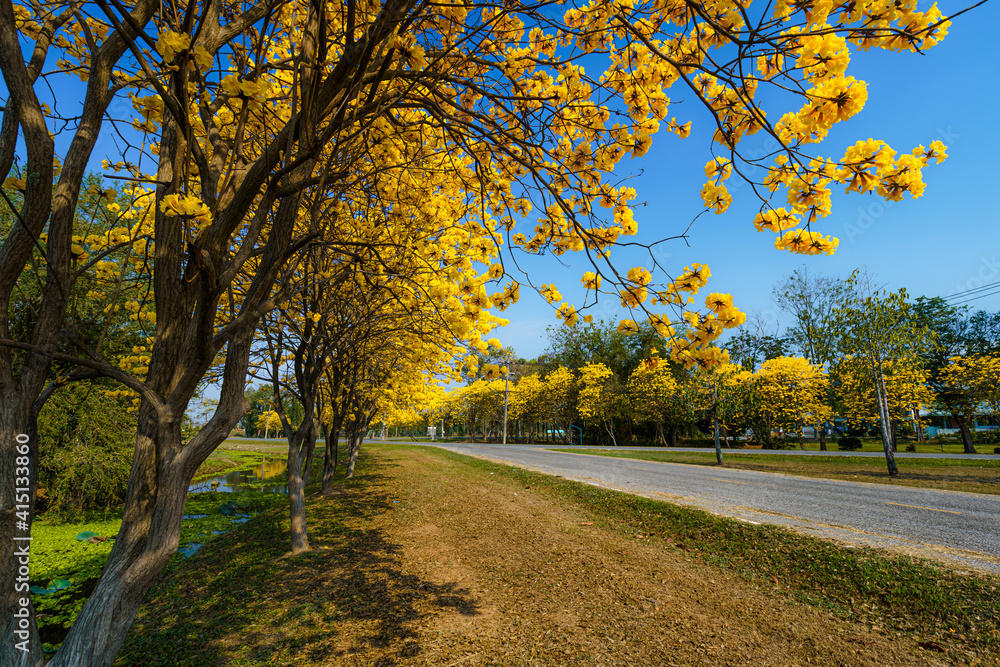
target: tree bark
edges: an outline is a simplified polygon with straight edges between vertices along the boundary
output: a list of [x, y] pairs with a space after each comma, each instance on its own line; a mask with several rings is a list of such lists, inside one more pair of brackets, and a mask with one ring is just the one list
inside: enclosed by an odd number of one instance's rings
[[958, 422], [963, 444], [963, 452], [967, 454], [974, 454], [978, 453], [974, 446], [972, 439], [971, 427], [973, 422], [973, 415], [953, 415]]
[[348, 437], [349, 449], [349, 456], [346, 477], [347, 479], [353, 478], [357, 461], [360, 451], [362, 439], [359, 433], [353, 433]]
[[[38, 460], [37, 434], [33, 428], [16, 425], [34, 421], [31, 417], [23, 418], [17, 413], [25, 408], [23, 397], [11, 397], [10, 401], [2, 402], [4, 409], [0, 410], [0, 469], [7, 473], [2, 475], [4, 486], [0, 491], [0, 532], [6, 546], [0, 552], [0, 581], [4, 585], [0, 597], [0, 611], [7, 621], [2, 624], [3, 643], [0, 647], [0, 664], [15, 667], [34, 667], [44, 665], [44, 655], [38, 633], [36, 617], [29, 590], [30, 529], [35, 510], [37, 492]], [[22, 444], [27, 446], [28, 466], [18, 465], [21, 454]], [[28, 520], [25, 527], [20, 527], [18, 513], [26, 507]], [[22, 486], [21, 473], [18, 468], [28, 467], [28, 483]]]
[[[288, 469], [288, 493], [290, 512], [291, 538], [291, 552], [296, 555], [310, 550], [308, 538], [305, 511], [305, 488], [309, 477], [313, 452], [315, 448], [315, 436], [312, 426], [304, 423], [289, 440]], [[307, 415], [306, 422], [311, 421]]]
[[338, 460], [339, 425], [336, 425], [325, 433], [325, 451], [324, 464], [323, 483], [322, 494], [328, 496], [333, 492], [333, 488], [336, 477], [336, 471]]
[[[232, 381], [224, 383], [219, 406], [211, 421], [188, 444], [182, 444], [181, 425], [184, 408], [161, 407], [157, 410], [145, 401], [140, 406], [136, 445], [129, 481], [122, 524], [97, 586], [83, 607], [50, 667], [111, 667], [144, 597], [177, 549], [188, 487], [199, 466], [226, 437], [249, 407], [243, 396], [244, 364], [237, 392]], [[231, 344], [229, 352], [238, 356], [243, 346], [249, 354], [249, 345]], [[226, 379], [240, 371], [227, 360]]]
[[604, 425], [607, 432], [611, 440], [612, 446], [617, 447], [617, 441], [614, 432], [612, 423], [609, 419], [608, 421], [604, 421]]
[[825, 422], [818, 424], [819, 441], [819, 445], [820, 451], [827, 451], [826, 439]]
[[884, 378], [880, 372], [876, 371], [875, 376], [876, 392], [880, 416], [880, 429], [887, 466], [888, 474], [891, 478], [900, 475], [895, 461], [894, 450], [891, 440], [890, 427], [891, 420], [889, 414]]

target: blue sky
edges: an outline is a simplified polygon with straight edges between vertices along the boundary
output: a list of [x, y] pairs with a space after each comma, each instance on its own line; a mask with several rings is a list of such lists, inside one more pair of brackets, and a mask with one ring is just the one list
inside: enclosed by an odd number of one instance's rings
[[[1000, 103], [1000, 58], [991, 46], [1000, 17], [1000, 3], [989, 3], [955, 19], [946, 40], [924, 54], [854, 51], [848, 74], [869, 82], [867, 107], [850, 121], [837, 125], [816, 153], [826, 156], [842, 155], [845, 148], [860, 139], [883, 139], [901, 154], [939, 139], [948, 146], [948, 160], [924, 169], [925, 195], [893, 204], [872, 195], [835, 196], [833, 212], [813, 229], [840, 238], [840, 247], [833, 256], [802, 256], [774, 250], [772, 233], [757, 233], [751, 222], [760, 204], [748, 187], [735, 189], [736, 176], [729, 183], [735, 202], [725, 214], [705, 214], [694, 225], [687, 241], [672, 241], [660, 246], [660, 263], [674, 272], [695, 261], [710, 265], [713, 277], [701, 294], [716, 291], [732, 293], [736, 305], [749, 314], [757, 312], [773, 331], [791, 320], [773, 304], [772, 286], [805, 264], [811, 272], [844, 277], [864, 265], [891, 291], [904, 286], [912, 296], [944, 296], [1000, 280], [1000, 233], [996, 199], [1000, 141], [996, 125]], [[691, 96], [678, 88], [672, 89], [670, 116], [693, 121], [692, 135], [685, 141], [664, 133], [643, 158], [620, 162], [616, 176], [636, 175], [630, 183], [637, 191], [639, 233], [635, 240], [647, 242], [679, 233], [701, 210], [700, 188], [704, 181], [703, 166], [711, 157], [709, 117]], [[523, 288], [520, 302], [501, 314], [512, 323], [491, 333], [526, 359], [544, 352], [546, 326], [561, 326], [552, 307], [531, 291]], [[533, 283], [556, 282], [566, 300], [579, 305], [584, 297], [578, 277], [589, 268], [585, 257], [568, 254], [558, 258], [550, 256], [524, 261]], [[622, 310], [610, 300], [587, 312], [618, 320]], [[644, 263], [642, 255], [621, 252], [615, 263], [624, 270]], [[971, 301], [969, 306], [994, 311], [1000, 310], [1000, 294]], [[766, 139], [760, 135], [744, 140], [743, 151], [763, 148]], [[945, 1], [938, 4], [947, 15], [966, 5]], [[788, 109], [770, 110], [772, 120]]]

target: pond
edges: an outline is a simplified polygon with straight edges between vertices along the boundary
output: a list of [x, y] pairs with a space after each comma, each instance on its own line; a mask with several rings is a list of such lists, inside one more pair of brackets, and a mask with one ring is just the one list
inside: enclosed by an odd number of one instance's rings
[[260, 491], [270, 493], [287, 493], [287, 484], [267, 485], [261, 485], [261, 480], [268, 480], [283, 475], [287, 470], [287, 460], [279, 458], [265, 459], [253, 469], [233, 471], [220, 476], [204, 479], [190, 485], [188, 491], [195, 493], [208, 491], [227, 492], [250, 491]]

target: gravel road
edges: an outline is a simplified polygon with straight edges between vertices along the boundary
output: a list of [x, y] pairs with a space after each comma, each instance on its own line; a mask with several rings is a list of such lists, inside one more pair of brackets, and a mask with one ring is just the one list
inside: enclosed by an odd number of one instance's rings
[[453, 451], [617, 490], [691, 506], [749, 522], [782, 525], [802, 533], [832, 539], [848, 545], [867, 545], [949, 562], [960, 569], [982, 570], [1000, 575], [1000, 496], [797, 477], [788, 475], [721, 468], [644, 461], [548, 451], [543, 446], [425, 443]]

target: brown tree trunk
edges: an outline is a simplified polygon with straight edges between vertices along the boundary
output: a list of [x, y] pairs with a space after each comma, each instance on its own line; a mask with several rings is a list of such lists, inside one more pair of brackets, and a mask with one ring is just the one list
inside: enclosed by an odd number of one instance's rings
[[819, 442], [820, 451], [827, 451], [826, 438], [825, 423], [818, 424]]
[[322, 491], [323, 495], [330, 495], [334, 489], [333, 488], [336, 476], [336, 471], [338, 460], [339, 449], [338, 445], [340, 428], [338, 424], [326, 431], [325, 438], [325, 453], [324, 462], [323, 485]]
[[797, 423], [798, 431], [798, 443], [801, 451], [804, 451], [804, 437], [803, 433], [804, 425], [801, 420]]
[[309, 478], [313, 453], [315, 446], [315, 435], [308, 414], [303, 423], [289, 439], [288, 468], [288, 493], [290, 513], [291, 537], [291, 552], [296, 555], [310, 550], [306, 523], [304, 490]]
[[36, 503], [38, 471], [37, 435], [34, 428], [14, 425], [28, 423], [32, 418], [19, 418], [18, 411], [26, 407], [20, 397], [10, 397], [0, 410], [0, 472], [4, 485], [0, 492], [0, 534], [6, 546], [0, 550], [0, 581], [3, 587], [0, 597], [0, 613], [8, 620], [1, 625], [3, 643], [0, 647], [0, 665], [10, 665], [14, 667], [34, 667], [44, 664], [44, 655], [39, 637], [35, 612], [28, 589], [31, 547], [30, 530]]
[[[156, 409], [144, 402], [140, 407], [136, 444], [121, 527], [98, 583], [49, 666], [111, 667], [143, 599], [177, 549], [188, 487], [199, 466], [226, 437], [249, 407], [242, 395], [242, 378], [238, 392], [224, 385], [219, 407], [210, 422], [187, 445], [182, 445], [181, 426], [182, 407]], [[230, 354], [239, 355], [236, 344], [231, 343]], [[233, 371], [227, 362], [226, 375]]]
[[978, 453], [973, 444], [971, 429], [973, 419], [971, 415], [966, 416], [962, 415], [953, 415], [958, 422], [963, 444], [963, 452], [967, 454], [974, 454]]
[[668, 429], [668, 440], [667, 445], [670, 447], [676, 447], [678, 444], [678, 430], [677, 426], [675, 422], [670, 422]]

